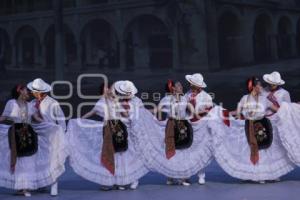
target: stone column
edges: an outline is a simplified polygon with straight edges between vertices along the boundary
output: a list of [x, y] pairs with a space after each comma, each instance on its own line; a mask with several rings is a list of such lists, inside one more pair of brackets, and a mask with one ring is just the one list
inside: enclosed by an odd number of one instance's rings
[[290, 42], [289, 40], [291, 47], [291, 55], [292, 57], [296, 57], [297, 55], [297, 37], [295, 33], [294, 33], [290, 35]]
[[[76, 69], [79, 71], [84, 69], [82, 53], [83, 53], [83, 47], [81, 41], [81, 33], [82, 29], [81, 24], [81, 19], [78, 13], [73, 16], [73, 25], [76, 26], [75, 31], [75, 35], [74, 33], [76, 45]], [[76, 0], [76, 6], [78, 6], [80, 1], [81, 0]]]
[[127, 66], [126, 65], [126, 39], [124, 33], [126, 31], [124, 25], [124, 20], [122, 16], [122, 13], [120, 9], [117, 9], [115, 15], [115, 22], [117, 25], [117, 33], [116, 33], [118, 37], [119, 45], [119, 57], [120, 71], [125, 71]]
[[126, 70], [126, 43], [123, 37], [121, 38], [120, 39], [120, 44], [119, 42], [120, 46], [120, 70], [122, 71]]
[[270, 40], [270, 44], [271, 58], [273, 60], [277, 60], [279, 59], [278, 52], [277, 36], [276, 34], [272, 34], [270, 35], [269, 36]]
[[64, 53], [65, 55], [64, 49], [64, 45], [63, 47], [64, 41], [63, 22], [63, 6], [62, 1], [58, 0], [54, 0], [53, 3], [54, 11], [55, 39], [55, 79], [58, 80], [63, 80], [64, 74]]
[[172, 38], [173, 46], [172, 51], [173, 49], [173, 68], [175, 71], [180, 69], [180, 53], [179, 42], [178, 27], [178, 23], [175, 24], [177, 25], [175, 25]]
[[205, 6], [206, 28], [207, 48], [207, 54], [208, 60], [209, 70], [216, 70], [220, 68], [219, 52], [218, 47], [218, 28], [216, 2], [211, 0], [212, 1], [205, 1]]
[[77, 69], [80, 70], [84, 68], [82, 61], [82, 43], [81, 45], [80, 39], [78, 39], [76, 40], [77, 46]]
[[[240, 64], [245, 64], [255, 62], [254, 47], [254, 32], [252, 24], [251, 18], [244, 18], [240, 20], [241, 29], [239, 34], [241, 38], [241, 40], [239, 43], [239, 51], [241, 51], [241, 53], [242, 63]], [[249, 12], [252, 12], [247, 10], [247, 13], [244, 15], [249, 15]]]
[[12, 52], [12, 58], [11, 67], [14, 68], [17, 66], [17, 59], [18, 61], [17, 57], [17, 53], [16, 50], [17, 52], [16, 45], [17, 44], [13, 43], [11, 44]]
[[79, 7], [81, 3], [81, 0], [75, 0], [75, 7]]
[[46, 48], [47, 48], [45, 44], [43, 43], [42, 42], [41, 49], [41, 65], [42, 69], [46, 69], [47, 67], [47, 53]]
[[19, 44], [17, 41], [16, 48], [16, 63], [17, 61], [16, 66], [19, 68], [23, 68], [23, 55], [24, 51], [23, 53], [21, 46], [21, 41]]

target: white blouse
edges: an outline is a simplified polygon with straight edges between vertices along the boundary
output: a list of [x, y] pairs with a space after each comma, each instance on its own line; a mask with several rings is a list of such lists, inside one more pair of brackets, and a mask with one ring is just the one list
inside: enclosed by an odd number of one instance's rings
[[[196, 102], [195, 111], [198, 113], [202, 113], [206, 112], [209, 108], [213, 107], [213, 102], [212, 98], [208, 93], [203, 90], [196, 96]], [[191, 98], [192, 93], [190, 92], [189, 92], [185, 94], [185, 96], [188, 102], [190, 102], [192, 97]]]
[[[96, 112], [96, 114], [100, 116], [106, 120], [115, 119], [120, 119], [124, 117], [120, 114], [125, 111], [125, 110], [120, 102], [117, 101], [117, 99], [110, 99], [100, 98], [92, 110]], [[137, 114], [138, 110], [138, 108], [143, 106], [142, 100], [137, 97], [133, 97], [128, 103], [130, 107], [129, 111], [128, 109], [129, 115], [129, 117], [133, 117], [134, 114]]]
[[[49, 96], [46, 96], [42, 101], [40, 104], [40, 108], [39, 111], [43, 119], [43, 121], [53, 123], [60, 125], [63, 129], [65, 132], [66, 128], [66, 125], [64, 112], [62, 110], [58, 102], [59, 101], [57, 101]], [[35, 112], [38, 112], [37, 108], [34, 107], [36, 103], [36, 100], [33, 100], [32, 103], [33, 107], [35, 108]]]
[[168, 118], [181, 119], [185, 119], [187, 116], [186, 112], [187, 108], [187, 100], [185, 96], [179, 96], [179, 98], [177, 101], [176, 96], [172, 95], [168, 95], [161, 99], [161, 100], [158, 107], [162, 112], [166, 113]]
[[11, 118], [15, 123], [29, 123], [31, 122], [31, 118], [34, 113], [34, 108], [33, 110], [32, 104], [28, 103], [24, 104], [26, 105], [21, 107], [20, 106], [15, 99], [12, 99], [7, 102], [3, 112], [2, 115], [2, 116]]
[[[291, 100], [290, 93], [286, 90], [282, 88], [280, 88], [280, 89], [274, 92], [273, 94], [276, 99], [276, 100], [279, 104], [280, 105], [284, 102], [291, 103]], [[269, 91], [264, 91], [263, 95], [264, 95], [267, 100], [268, 104], [268, 107], [272, 107], [273, 105], [273, 103], [267, 98], [268, 96], [271, 92]], [[274, 113], [275, 112], [270, 109], [267, 110], [267, 115], [270, 115]]]
[[266, 111], [268, 107], [268, 103], [264, 95], [259, 95], [257, 101], [256, 98], [251, 95], [246, 95], [244, 96], [243, 96], [238, 105], [238, 110], [246, 119], [253, 120], [257, 120], [261, 119], [266, 115]]
[[92, 110], [96, 112], [96, 114], [100, 116], [106, 120], [114, 119], [118, 119], [117, 110], [117, 102], [116, 104], [115, 100], [110, 99], [100, 98]]

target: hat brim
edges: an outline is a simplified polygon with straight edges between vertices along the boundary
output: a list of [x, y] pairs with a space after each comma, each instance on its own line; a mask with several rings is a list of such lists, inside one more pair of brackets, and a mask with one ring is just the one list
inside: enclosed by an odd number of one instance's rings
[[279, 81], [281, 82], [273, 82], [271, 79], [270, 75], [268, 74], [267, 74], [263, 76], [263, 80], [267, 83], [273, 85], [275, 85], [280, 86], [285, 84], [285, 81], [281, 80]]
[[136, 88], [132, 89], [134, 90], [130, 92], [126, 92], [122, 87], [122, 82], [118, 82], [114, 84], [114, 90], [118, 93], [125, 96], [130, 97], [132, 97], [138, 93], [138, 90]]
[[207, 86], [205, 82], [203, 80], [202, 84], [196, 83], [194, 80], [193, 82], [192, 75], [186, 75], [185, 78], [189, 83], [195, 86], [202, 88], [206, 88]]
[[45, 85], [45, 89], [44, 90], [40, 90], [36, 88], [33, 87], [33, 82], [31, 82], [27, 84], [27, 88], [31, 91], [33, 92], [46, 93], [50, 92], [52, 90], [51, 86], [47, 84]]

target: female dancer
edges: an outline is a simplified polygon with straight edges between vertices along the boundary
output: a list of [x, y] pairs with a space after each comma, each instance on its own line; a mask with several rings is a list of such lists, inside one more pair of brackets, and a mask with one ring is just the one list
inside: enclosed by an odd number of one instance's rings
[[215, 114], [216, 120], [209, 121], [213, 135], [215, 157], [220, 166], [231, 176], [244, 180], [249, 180], [264, 183], [268, 180], [275, 181], [292, 170], [294, 166], [288, 158], [285, 150], [280, 141], [276, 123], [266, 117], [267, 109], [275, 110], [278, 109], [274, 106], [269, 106], [268, 102], [264, 95], [262, 95], [262, 88], [260, 80], [252, 76], [247, 82], [247, 88], [249, 93], [242, 98], [238, 105], [238, 110], [234, 113], [237, 117], [237, 120], [231, 119], [229, 127], [224, 125], [222, 116], [223, 109], [217, 108], [213, 111]]
[[[37, 114], [43, 121], [48, 126], [55, 126], [59, 128], [58, 132], [52, 136], [49, 134], [51, 137], [51, 144], [55, 145], [55, 151], [57, 151], [57, 155], [58, 156], [54, 157], [59, 164], [60, 170], [63, 171], [65, 170], [64, 163], [68, 153], [65, 138], [66, 124], [65, 120], [65, 116], [58, 102], [47, 94], [52, 90], [51, 86], [42, 79], [38, 78], [28, 84], [27, 87], [32, 93], [35, 98], [32, 102], [34, 109]], [[51, 193], [50, 191], [51, 196], [58, 196], [58, 185], [56, 180], [51, 187]], [[41, 126], [37, 126], [34, 128], [39, 129], [44, 128]], [[52, 133], [52, 131], [49, 132]], [[58, 128], [54, 129], [55, 130]]]
[[70, 147], [70, 162], [71, 166], [77, 174], [90, 181], [112, 188], [115, 186], [121, 190], [125, 189], [128, 184], [131, 189], [136, 189], [139, 183], [138, 180], [149, 172], [139, 157], [139, 153], [135, 150], [135, 140], [132, 134], [131, 120], [135, 115], [135, 109], [139, 109], [141, 102], [135, 95], [138, 91], [131, 81], [117, 81], [110, 90], [106, 87], [104, 96], [98, 101], [93, 110], [84, 116], [84, 118], [90, 117], [94, 114], [100, 115], [104, 120], [103, 122], [84, 119], [74, 119], [69, 122], [67, 131]]
[[[266, 89], [266, 96], [269, 103], [271, 107], [279, 108], [283, 102], [291, 103], [291, 100], [290, 95], [288, 91], [282, 88], [282, 87], [285, 83], [284, 79], [283, 81], [279, 72], [274, 72], [270, 74], [266, 74], [263, 76], [263, 80], [268, 84], [268, 87]], [[275, 114], [277, 109], [276, 110], [268, 109], [267, 111], [267, 115], [270, 116], [274, 115]]]
[[280, 132], [280, 137], [283, 144], [283, 145], [287, 151], [290, 159], [298, 166], [300, 166], [300, 131], [299, 133], [300, 128], [299, 124], [300, 116], [300, 107], [299, 103], [291, 103], [283, 102], [276, 115], [275, 116], [277, 117], [278, 121], [278, 129]]
[[[188, 108], [190, 112], [193, 116], [191, 120], [191, 122], [197, 122], [208, 115], [210, 111], [213, 107], [213, 101], [211, 96], [206, 92], [204, 90], [207, 86], [202, 75], [203, 74], [195, 73], [197, 74], [190, 75], [186, 75], [186, 80], [189, 82], [190, 86], [190, 91], [185, 95], [188, 101], [192, 106]], [[199, 179], [198, 181], [200, 185], [206, 184], [205, 183], [205, 174], [203, 170], [200, 170], [198, 174]]]
[[300, 113], [300, 108], [299, 104], [291, 103], [291, 99], [288, 91], [287, 91], [281, 87], [286, 83], [281, 78], [280, 74], [277, 72], [272, 72], [274, 73], [264, 75], [264, 81], [269, 84], [268, 89], [269, 87], [267, 98], [270, 104], [276, 106], [278, 109], [274, 111], [269, 111], [269, 115], [272, 116], [272, 119], [277, 120], [277, 126], [280, 134], [279, 134], [283, 145], [287, 151], [290, 159], [298, 166], [300, 166], [300, 136], [299, 132], [300, 126], [299, 127]]
[[[158, 121], [147, 109], [140, 109], [139, 118], [133, 121], [133, 129], [137, 139], [137, 147], [143, 157], [145, 162], [151, 169], [169, 177], [167, 184], [174, 184], [176, 180], [180, 179], [179, 183], [185, 186], [189, 186], [190, 184], [188, 178], [202, 171], [210, 162], [212, 158], [210, 138], [207, 118], [203, 112], [200, 120], [200, 113], [198, 120], [191, 122], [189, 119], [195, 116], [189, 117], [186, 111], [188, 107], [192, 107], [190, 110], [194, 109], [192, 105], [189, 106], [186, 96], [182, 96], [182, 87], [179, 82], [173, 83], [169, 81], [168, 84], [168, 91], [171, 93], [162, 99], [159, 105], [159, 109], [168, 114], [166, 121]], [[202, 79], [193, 78], [193, 84], [197, 84], [198, 88], [205, 86], [202, 75]], [[203, 100], [199, 95], [195, 101], [195, 102], [199, 104], [198, 108]], [[204, 174], [199, 179], [199, 184], [205, 184]], [[211, 106], [212, 102], [208, 104], [203, 103], [202, 107]], [[187, 76], [187, 80], [190, 81], [191, 76]]]
[[[20, 191], [17, 193], [27, 196], [31, 196], [30, 190], [34, 190], [40, 188], [48, 186], [54, 183], [56, 180], [64, 171], [63, 165], [64, 161], [58, 159], [63, 152], [60, 152], [61, 149], [55, 141], [57, 137], [62, 131], [59, 127], [43, 122], [43, 120], [35, 111], [35, 110], [31, 104], [27, 102], [29, 96], [26, 86], [20, 84], [13, 88], [12, 93], [12, 99], [8, 101], [2, 114], [0, 122], [10, 121], [9, 125], [1, 124], [0, 127], [0, 186]], [[38, 122], [40, 124], [34, 124], [34, 122]]]

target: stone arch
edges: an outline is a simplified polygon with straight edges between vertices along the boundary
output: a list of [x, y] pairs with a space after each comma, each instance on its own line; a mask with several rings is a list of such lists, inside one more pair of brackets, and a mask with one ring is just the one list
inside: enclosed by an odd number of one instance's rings
[[[77, 60], [77, 46], [75, 37], [73, 32], [67, 24], [64, 24], [63, 28], [64, 34], [64, 62], [66, 66], [69, 66], [74, 65]], [[55, 27], [53, 24], [48, 27], [44, 37], [43, 44], [44, 42], [44, 51], [45, 55], [44, 57], [46, 66], [49, 68], [53, 68], [55, 63]]]
[[86, 67], [97, 66], [100, 68], [105, 68], [107, 67], [112, 68], [116, 68], [120, 66], [120, 46], [118, 37], [116, 32], [112, 25], [107, 21], [103, 19], [93, 19], [85, 24], [81, 32], [80, 37], [80, 42], [82, 46], [82, 58], [83, 62]]
[[238, 8], [237, 8], [233, 6], [232, 6], [227, 5], [223, 6], [219, 9], [218, 14], [218, 18], [219, 18], [225, 14], [228, 13], [230, 13], [234, 15], [240, 19], [242, 18], [241, 13]]
[[283, 16], [279, 18], [277, 29], [278, 37], [277, 36], [278, 46], [278, 54], [279, 58], [283, 59], [292, 57], [293, 52], [292, 48], [293, 36], [293, 24], [290, 18], [286, 16]]
[[5, 66], [11, 64], [12, 50], [9, 36], [8, 32], [4, 29], [0, 28], [0, 68]]
[[159, 68], [171, 68], [173, 64], [172, 38], [168, 27], [165, 22], [158, 17], [153, 15], [145, 14], [137, 16], [130, 21], [126, 27], [124, 34], [126, 50], [126, 66], [129, 68], [147, 68], [151, 67], [152, 69]]
[[29, 25], [25, 25], [18, 29], [15, 36], [16, 52], [17, 65], [21, 67], [28, 68], [32, 68], [40, 64], [41, 52], [41, 46], [40, 39], [38, 33], [33, 27]]
[[296, 28], [297, 26], [296, 31], [296, 47], [298, 56], [300, 56], [300, 18], [299, 16], [297, 23]]
[[254, 22], [253, 33], [253, 43], [254, 57], [256, 62], [260, 62], [267, 61], [272, 59], [272, 54], [271, 47], [272, 49], [271, 41], [273, 36], [274, 38], [274, 25], [272, 19], [269, 14], [265, 13], [260, 13], [262, 14], [257, 15]]
[[230, 67], [241, 64], [243, 62], [243, 58], [240, 54], [242, 53], [241, 48], [243, 48], [243, 43], [241, 20], [237, 14], [230, 11], [227, 11], [222, 13], [219, 17], [218, 22], [218, 27], [219, 39], [218, 37], [219, 43], [219, 50], [220, 62], [221, 66], [226, 67]]

